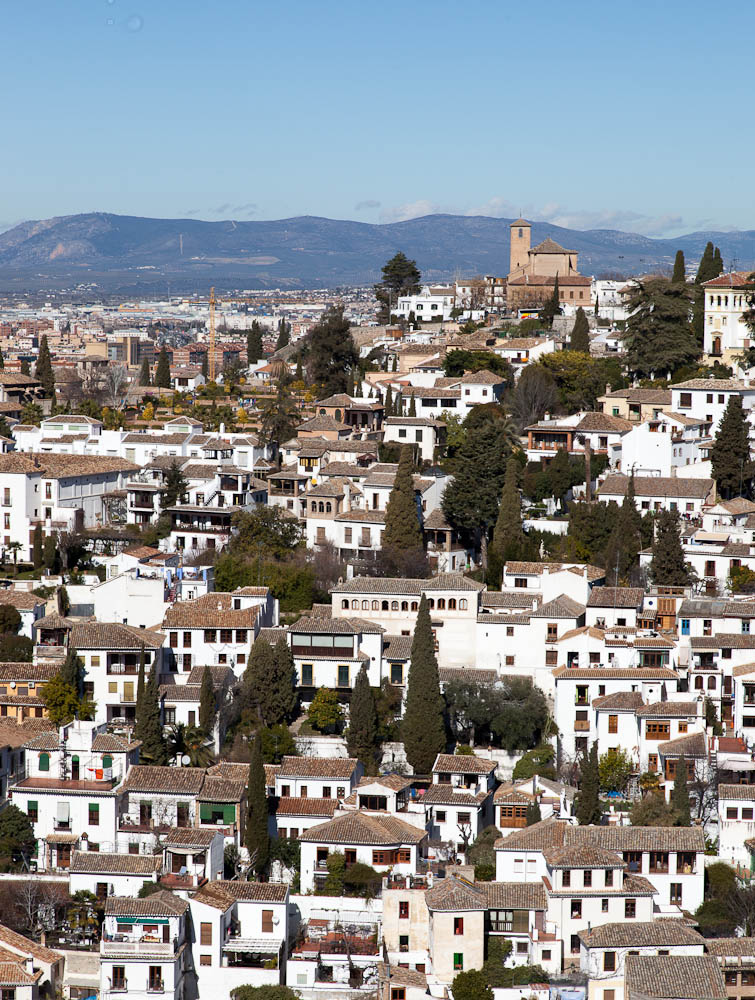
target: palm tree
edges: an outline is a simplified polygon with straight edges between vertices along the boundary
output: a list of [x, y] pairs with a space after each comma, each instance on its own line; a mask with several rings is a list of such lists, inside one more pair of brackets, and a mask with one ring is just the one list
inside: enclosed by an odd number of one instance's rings
[[17, 541], [13, 541], [7, 544], [7, 548], [13, 553], [14, 569], [14, 576], [18, 575], [17, 574], [17, 565], [18, 553], [21, 551], [22, 547], [21, 543]]
[[167, 738], [169, 759], [179, 758], [185, 755], [189, 757], [190, 766], [203, 767], [208, 766], [213, 760], [213, 755], [205, 736], [197, 727], [190, 727], [182, 723], [178, 723], [170, 728]]

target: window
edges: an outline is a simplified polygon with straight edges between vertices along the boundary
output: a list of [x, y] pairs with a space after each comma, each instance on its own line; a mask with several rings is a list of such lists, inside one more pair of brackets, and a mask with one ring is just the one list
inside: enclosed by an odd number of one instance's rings
[[464, 917], [454, 917], [454, 936], [463, 936], [464, 932]]
[[608, 722], [608, 730], [609, 734], [616, 734], [618, 731], [618, 715], [609, 715]]
[[601, 910], [603, 913], [607, 913], [609, 909], [609, 901], [606, 897], [601, 900]]
[[399, 901], [399, 919], [409, 919], [409, 901]]
[[148, 987], [148, 991], [162, 992], [163, 988], [162, 970], [162, 966], [149, 966]]
[[603, 992], [603, 1000], [615, 1000], [615, 990], [611, 989], [604, 989]]
[[339, 688], [347, 688], [350, 686], [349, 669], [348, 665], [338, 665], [338, 679], [337, 683]]
[[582, 916], [582, 900], [571, 900], [571, 919], [580, 919]]
[[552, 953], [550, 949], [543, 949], [541, 953], [542, 959], [545, 961], [550, 961]]
[[169, 639], [170, 647], [174, 649], [178, 647], [178, 632], [169, 632]]
[[189, 631], [185, 631], [183, 634], [183, 647], [191, 647], [192, 643], [192, 633]]
[[403, 684], [403, 665], [399, 663], [392, 663], [390, 669], [391, 684], [398, 685]]
[[220, 643], [231, 643], [233, 640], [233, 629], [222, 628], [220, 631]]
[[547, 623], [547, 631], [546, 642], [553, 642], [557, 641], [558, 635], [558, 627], [557, 623]]
[[467, 610], [468, 606], [468, 600], [463, 598], [459, 600], [459, 609], [462, 610]]
[[406, 1000], [406, 991], [405, 987], [401, 986], [391, 986], [391, 1000]]
[[399, 952], [409, 952], [409, 935], [399, 935]]
[[741, 819], [743, 820], [752, 821], [753, 817], [753, 808], [743, 808], [741, 814]]
[[438, 823], [442, 823], [446, 822], [446, 810], [436, 810], [435, 816]]
[[88, 819], [89, 825], [99, 825], [99, 803], [89, 803], [88, 812]]
[[727, 820], [734, 820], [738, 819], [738, 809], [734, 807], [728, 807], [726, 811], [726, 816]]
[[262, 909], [262, 915], [261, 928], [263, 933], [273, 933], [274, 929], [273, 918], [273, 909]]
[[44, 752], [39, 754], [39, 763], [38, 765], [39, 771], [50, 771], [50, 756], [48, 752]]
[[583, 884], [586, 889], [592, 887], [592, 870], [584, 870], [583, 875]]
[[212, 962], [211, 956], [207, 954], [201, 954], [200, 957], [200, 966], [211, 966]]
[[615, 971], [616, 967], [616, 953], [613, 951], [606, 951], [604, 954], [604, 963], [603, 961], [604, 971], [611, 972]]
[[125, 990], [126, 988], [125, 966], [113, 966], [112, 971], [112, 990]]
[[636, 915], [636, 899], [625, 899], [625, 919], [634, 919]]
[[204, 639], [205, 643], [216, 643], [216, 629], [204, 629]]
[[562, 873], [562, 886], [567, 888], [571, 886], [571, 872], [565, 869]]
[[613, 870], [609, 869], [605, 869], [605, 887], [613, 887], [614, 874]]
[[670, 904], [675, 905], [682, 905], [682, 883], [670, 883]]
[[212, 946], [212, 924], [209, 922], [202, 922], [200, 925], [200, 946]]
[[692, 402], [692, 394], [688, 392], [681, 392], [679, 399], [679, 405], [678, 403], [680, 409], [687, 409], [691, 408]]
[[35, 823], [38, 819], [38, 802], [30, 800], [27, 803], [27, 816], [30, 822]]
[[453, 966], [454, 971], [463, 971], [463, 953], [454, 953]]
[[301, 668], [301, 680], [300, 682], [301, 686], [309, 687], [313, 686], [313, 664], [303, 664]]
[[576, 954], [577, 956], [580, 952], [580, 938], [578, 934], [572, 934], [570, 940], [570, 948], [571, 954]]
[[558, 662], [558, 650], [545, 650], [545, 666], [557, 666]]

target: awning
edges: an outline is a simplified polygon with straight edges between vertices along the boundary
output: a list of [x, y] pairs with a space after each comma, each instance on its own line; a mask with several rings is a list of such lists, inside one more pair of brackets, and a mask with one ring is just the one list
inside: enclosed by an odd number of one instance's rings
[[116, 916], [116, 923], [132, 925], [134, 924], [145, 925], [169, 924], [169, 918], [151, 917], [142, 917]]
[[66, 832], [62, 832], [60, 833], [54, 833], [50, 834], [45, 837], [46, 842], [52, 844], [73, 844], [77, 842], [79, 838], [77, 834]]
[[718, 767], [723, 770], [740, 771], [751, 771], [755, 770], [755, 760], [733, 757], [718, 758]]
[[699, 530], [694, 533], [694, 540], [697, 542], [706, 542], [724, 544], [729, 540], [729, 532], [715, 532]]
[[260, 939], [240, 937], [230, 937], [223, 945], [223, 950], [233, 952], [242, 952], [272, 954], [278, 954], [282, 944], [281, 940], [277, 941], [268, 939]]

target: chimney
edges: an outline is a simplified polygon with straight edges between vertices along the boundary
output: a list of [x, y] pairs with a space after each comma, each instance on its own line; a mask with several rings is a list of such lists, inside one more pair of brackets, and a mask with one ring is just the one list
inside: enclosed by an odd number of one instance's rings
[[348, 483], [344, 483], [343, 488], [343, 495], [344, 499], [343, 506], [343, 513], [351, 511], [350, 489]]

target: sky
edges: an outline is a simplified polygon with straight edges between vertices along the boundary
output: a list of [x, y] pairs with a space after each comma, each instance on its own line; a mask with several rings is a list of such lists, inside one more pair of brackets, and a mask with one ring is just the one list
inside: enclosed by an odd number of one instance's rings
[[755, 229], [755, 134], [748, 128], [755, 2], [729, 0], [723, 22], [700, 0], [634, 0], [632, 5], [590, 0], [522, 2], [518, 0], [213, 0], [0, 0], [0, 79], [3, 152], [0, 158], [0, 230], [25, 220], [93, 211], [156, 217], [253, 220], [312, 215], [386, 223], [438, 212], [528, 217], [574, 228], [616, 228], [659, 237], [702, 229]]

